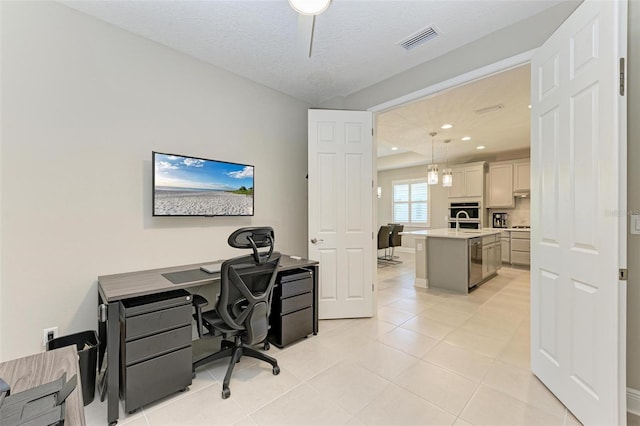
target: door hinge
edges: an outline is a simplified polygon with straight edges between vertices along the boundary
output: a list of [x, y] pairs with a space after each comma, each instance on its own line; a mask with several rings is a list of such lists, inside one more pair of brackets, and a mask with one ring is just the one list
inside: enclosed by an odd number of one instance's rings
[[374, 283], [372, 283], [372, 291], [374, 291]]
[[371, 135], [374, 136], [374, 130], [372, 127]]
[[620, 95], [624, 97], [625, 91], [625, 58], [620, 58], [619, 62], [620, 66]]
[[627, 281], [628, 277], [628, 269], [619, 269], [619, 280], [622, 281]]

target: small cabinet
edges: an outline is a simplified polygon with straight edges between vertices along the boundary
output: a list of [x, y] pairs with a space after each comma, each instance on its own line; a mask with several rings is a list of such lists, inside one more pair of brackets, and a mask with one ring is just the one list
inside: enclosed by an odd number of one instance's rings
[[313, 332], [313, 276], [311, 270], [301, 269], [295, 269], [278, 274], [276, 285], [273, 296], [270, 324], [269, 340], [278, 347], [282, 347], [290, 343], [305, 337]]
[[495, 163], [489, 165], [489, 181], [488, 208], [511, 208], [515, 206], [515, 200], [513, 194], [513, 164], [507, 163]]
[[515, 163], [514, 166], [514, 191], [519, 192], [523, 192], [530, 191], [530, 163], [528, 160], [527, 162]]
[[453, 182], [452, 187], [449, 188], [449, 198], [482, 198], [484, 191], [484, 162], [479, 162], [462, 166], [452, 167], [452, 174]]
[[165, 397], [178, 391], [186, 389], [192, 382], [192, 349], [191, 344], [192, 330], [191, 326], [192, 316], [191, 296], [186, 290], [175, 290], [167, 292], [127, 299], [120, 302], [120, 320], [121, 336], [120, 395], [124, 401], [125, 411], [131, 412], [149, 403]]

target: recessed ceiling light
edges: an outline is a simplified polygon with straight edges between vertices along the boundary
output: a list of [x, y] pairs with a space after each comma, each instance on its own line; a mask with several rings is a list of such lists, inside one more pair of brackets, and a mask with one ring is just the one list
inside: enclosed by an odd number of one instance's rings
[[480, 145], [482, 146], [477, 146], [476, 149], [481, 150], [485, 149], [487, 147]]
[[471, 140], [471, 137], [467, 136], [461, 138], [462, 141], [466, 141]]
[[394, 146], [390, 149], [393, 151], [399, 150], [398, 149], [398, 147]]
[[531, 105], [528, 105], [528, 108], [531, 109]]
[[453, 127], [451, 124], [445, 124], [441, 126], [441, 129], [449, 129]]

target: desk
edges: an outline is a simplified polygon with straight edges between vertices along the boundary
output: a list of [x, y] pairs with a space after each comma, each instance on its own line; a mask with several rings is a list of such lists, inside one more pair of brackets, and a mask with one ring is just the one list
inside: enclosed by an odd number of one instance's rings
[[66, 380], [77, 374], [78, 380], [76, 387], [65, 401], [65, 424], [74, 425], [85, 425], [84, 407], [83, 403], [81, 379], [79, 372], [77, 348], [73, 345], [5, 362], [0, 363], [0, 375], [9, 385], [13, 394], [59, 379], [63, 373], [67, 373]]
[[[195, 275], [203, 275], [191, 281], [174, 284], [162, 274], [196, 270], [202, 265], [209, 264], [214, 262], [205, 262], [196, 264], [178, 266], [142, 271], [102, 276], [98, 277], [99, 304], [105, 304], [107, 308], [107, 323], [99, 322], [99, 333], [100, 347], [98, 359], [98, 370], [101, 366], [103, 357], [106, 349], [108, 363], [107, 378], [108, 424], [115, 424], [119, 417], [119, 392], [120, 336], [119, 320], [120, 314], [120, 301], [125, 299], [168, 291], [218, 283], [220, 282], [220, 273]], [[318, 262], [306, 259], [296, 260], [292, 259], [287, 255], [282, 254], [279, 272], [300, 268], [312, 269], [313, 273], [313, 295], [314, 299], [313, 322], [313, 333], [318, 334]]]

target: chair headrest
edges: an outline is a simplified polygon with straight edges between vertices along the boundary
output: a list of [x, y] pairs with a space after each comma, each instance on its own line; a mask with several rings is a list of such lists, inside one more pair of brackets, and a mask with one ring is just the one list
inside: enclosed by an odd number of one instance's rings
[[[275, 239], [274, 231], [272, 227], [245, 227], [235, 231], [228, 237], [228, 243], [231, 247], [243, 249], [249, 248], [253, 250], [256, 261], [261, 263], [269, 259], [274, 249]], [[269, 247], [269, 253], [258, 253], [258, 248], [264, 248]]]

